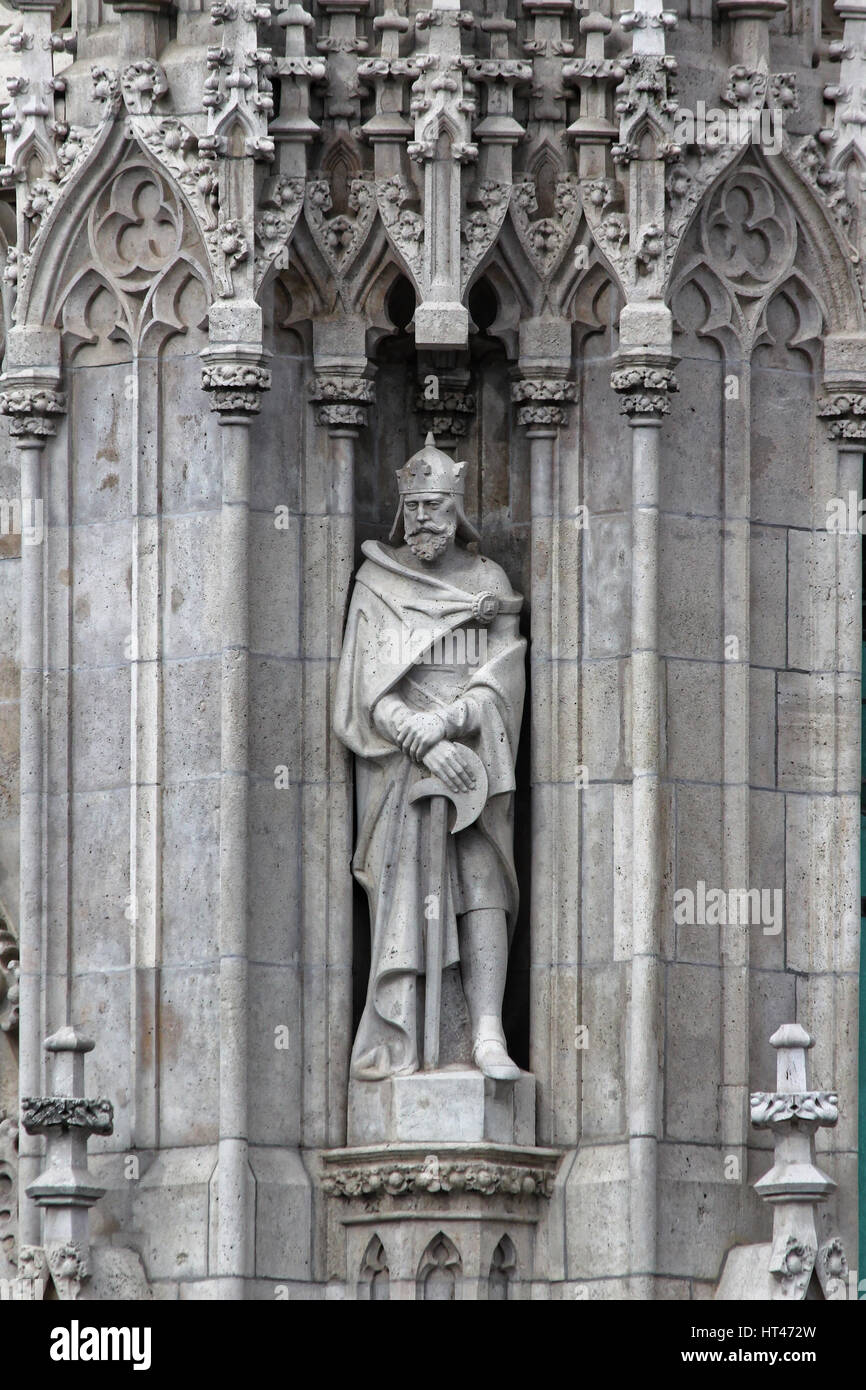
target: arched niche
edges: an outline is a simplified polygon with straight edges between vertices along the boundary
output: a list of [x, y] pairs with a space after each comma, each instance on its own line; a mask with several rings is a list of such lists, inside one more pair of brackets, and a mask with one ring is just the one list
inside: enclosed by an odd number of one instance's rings
[[517, 1275], [517, 1257], [514, 1244], [508, 1235], [503, 1235], [493, 1251], [488, 1279], [488, 1301], [507, 1301], [513, 1297], [513, 1285]]
[[[497, 334], [498, 326], [508, 322], [514, 306], [505, 297], [507, 282], [502, 275], [479, 276], [466, 296], [472, 322], [467, 350], [436, 354], [417, 350], [411, 324], [418, 297], [407, 279], [393, 263], [371, 290], [370, 303], [376, 306], [376, 330], [371, 336], [377, 405], [361, 438], [355, 472], [355, 567], [362, 562], [361, 543], [373, 539], [387, 544], [398, 506], [396, 473], [432, 432], [437, 444], [456, 459], [468, 462], [465, 497], [467, 514], [482, 534], [478, 549], [504, 567], [514, 589], [529, 597], [529, 500], [527, 480], [519, 465], [512, 437], [509, 348]], [[528, 730], [525, 726], [518, 759], [515, 810], [515, 845], [521, 904], [511, 948], [504, 1012], [505, 1031], [516, 1062], [529, 1067], [528, 912], [530, 895]], [[447, 968], [443, 981], [443, 1061], [467, 1060], [471, 1049], [458, 966]], [[364, 892], [354, 885], [353, 1027], [357, 1026], [364, 1003], [369, 967], [369, 910]], [[529, 636], [528, 610], [522, 619], [522, 631]]]
[[[797, 991], [796, 972], [822, 969], [842, 1002], [851, 981], [830, 980], [837, 958], [823, 928], [815, 883], [823, 854], [843, 881], [854, 840], [834, 802], [835, 750], [841, 759], [856, 708], [839, 667], [845, 629], [835, 543], [824, 528], [824, 501], [836, 486], [836, 456], [816, 418], [826, 335], [860, 331], [862, 304], [839, 230], [784, 154], [770, 160], [748, 148], [704, 192], [679, 247], [669, 283], [679, 390], [672, 398], [663, 436], [660, 603], [665, 678], [667, 775], [675, 809], [667, 840], [672, 883], [757, 887], [782, 894], [785, 915], [777, 932], [754, 927], [724, 935], [700, 926], [678, 926], [669, 939], [667, 1066], [665, 1133], [672, 1140], [732, 1143], [736, 1133], [746, 1142], [743, 1097], [775, 1063], [766, 1041], [782, 1015], [808, 1017], [810, 1003]], [[715, 1066], [720, 1082], [718, 1096], [708, 1097], [694, 1079]], [[724, 1041], [731, 1036], [750, 1040], [734, 1051]], [[822, 699], [826, 681], [836, 691], [835, 702]]]
[[429, 1242], [420, 1260], [416, 1280], [416, 1296], [419, 1301], [456, 1301], [458, 1297], [459, 1282], [462, 1275], [462, 1263], [458, 1250], [450, 1239], [441, 1232]]
[[384, 1246], [379, 1236], [374, 1236], [368, 1245], [362, 1261], [358, 1283], [358, 1301], [388, 1301], [390, 1297], [390, 1272]]
[[[196, 1021], [216, 1005], [218, 867], [205, 855], [190, 875], [183, 844], [208, 841], [219, 800], [194, 752], [219, 746], [218, 658], [211, 657], [210, 618], [218, 599], [216, 569], [201, 560], [218, 554], [221, 479], [218, 428], [201, 387], [201, 351], [206, 345], [212, 282], [203, 232], [184, 191], [167, 168], [118, 123], [107, 125], [39, 227], [17, 305], [17, 325], [53, 327], [60, 334], [66, 413], [45, 450], [45, 609], [47, 740], [44, 780], [51, 869], [47, 874], [46, 907], [56, 959], [67, 973], [70, 1010], [93, 1025], [101, 1016], [132, 1019], [127, 1045], [101, 1049], [92, 1082], [115, 1097], [118, 1144], [209, 1142], [216, 1135], [219, 1070], [215, 1030], [197, 1031]], [[197, 1090], [202, 1112], [194, 1118], [183, 1100], [187, 1083]], [[196, 962], [195, 977], [170, 968], [183, 959]], [[184, 1050], [189, 1066], [181, 1080], [175, 1049]], [[177, 739], [177, 709], [184, 708], [184, 739]], [[160, 1036], [159, 1050], [144, 1042]]]

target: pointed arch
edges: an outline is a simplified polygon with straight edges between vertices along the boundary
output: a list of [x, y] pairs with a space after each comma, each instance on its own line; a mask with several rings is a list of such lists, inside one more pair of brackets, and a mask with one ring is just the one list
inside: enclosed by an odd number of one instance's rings
[[256, 141], [260, 135], [249, 113], [238, 104], [232, 104], [215, 126], [212, 135], [216, 140], [225, 141], [226, 148], [230, 156], [241, 157], [246, 151], [247, 143]]
[[379, 223], [378, 230], [383, 237], [385, 254], [373, 263], [356, 293], [357, 308], [368, 318], [371, 351], [375, 351], [375, 345], [384, 337], [392, 334], [397, 330], [388, 309], [388, 300], [396, 284], [401, 280], [405, 282], [417, 300], [417, 294], [412, 283], [394, 257]]
[[668, 143], [669, 137], [649, 110], [644, 111], [629, 133], [629, 144], [635, 151], [633, 158], [650, 162], [658, 159], [660, 150]]
[[843, 185], [851, 217], [856, 217], [859, 200], [859, 181], [866, 177], [866, 157], [856, 141], [852, 138], [832, 157], [831, 166], [833, 172], [841, 174], [843, 178]]
[[743, 148], [714, 178], [697, 201], [684, 225], [678, 249], [667, 277], [665, 297], [669, 300], [673, 287], [682, 282], [687, 257], [695, 255], [695, 230], [704, 223], [708, 209], [726, 183], [736, 179], [739, 173], [750, 171], [758, 173], [786, 204], [796, 228], [797, 244], [793, 259], [804, 272], [804, 262], [811, 261], [814, 267], [813, 281], [820, 284], [827, 320], [826, 331], [834, 333], [863, 331], [866, 324], [863, 295], [849, 248], [842, 231], [796, 164], [791, 149], [786, 146], [779, 154], [769, 157], [756, 147], [750, 145]]
[[319, 176], [334, 179], [342, 166], [346, 171], [345, 175], [347, 187], [351, 179], [360, 176], [362, 172], [362, 163], [359, 153], [358, 142], [352, 139], [343, 131], [337, 131], [323, 152], [319, 166]]
[[493, 1251], [488, 1279], [488, 1300], [493, 1301], [507, 1301], [513, 1297], [513, 1285], [517, 1277], [517, 1257], [515, 1247], [509, 1236], [504, 1234]]
[[390, 1271], [384, 1246], [380, 1236], [376, 1235], [371, 1238], [361, 1262], [358, 1284], [358, 1301], [390, 1301]]
[[612, 288], [621, 305], [625, 300], [617, 279], [604, 259], [599, 256], [590, 261], [584, 269], [579, 270], [575, 267], [569, 278], [568, 292], [563, 297], [563, 313], [591, 332], [607, 325], [598, 313], [599, 300], [608, 288]]
[[543, 186], [545, 182], [546, 170], [550, 169], [553, 182], [565, 170], [566, 166], [562, 151], [555, 146], [549, 138], [542, 139], [532, 153], [526, 172], [536, 186]]
[[[30, 186], [40, 180], [52, 176], [57, 168], [57, 155], [55, 150], [37, 129], [32, 129], [15, 155], [15, 168], [27, 171], [27, 181]], [[32, 167], [32, 160], [38, 160], [38, 170]]]
[[216, 275], [201, 220], [173, 171], [130, 131], [129, 124], [114, 120], [105, 125], [80, 165], [63, 184], [40, 229], [17, 303], [17, 321], [21, 326], [56, 322], [64, 296], [74, 281], [73, 264], [80, 265], [81, 238], [96, 205], [122, 169], [134, 161], [164, 183], [180, 215], [183, 233], [176, 253], [183, 256], [204, 285], [208, 302], [212, 301]]
[[531, 303], [527, 296], [525, 281], [521, 282], [508, 258], [499, 254], [498, 244], [491, 259], [485, 266], [484, 275], [489, 281], [499, 301], [499, 315], [488, 330], [491, 336], [502, 337], [509, 332], [516, 332], [520, 320], [524, 313], [531, 312]]
[[536, 270], [529, 259], [509, 215], [504, 221], [490, 258], [484, 266], [484, 272], [494, 285], [502, 301], [507, 297], [519, 306], [518, 318], [536, 314], [543, 286]]
[[803, 276], [794, 271], [776, 288], [763, 307], [761, 317], [755, 329], [753, 347], [776, 344], [778, 340], [770, 320], [773, 309], [780, 301], [787, 305], [794, 323], [794, 331], [786, 334], [784, 345], [793, 351], [798, 351], [807, 356], [814, 370], [818, 370], [822, 349], [822, 340], [827, 316], [826, 308], [814, 287], [808, 284]]
[[449, 112], [443, 108], [438, 108], [432, 112], [423, 130], [423, 140], [435, 143], [444, 136], [453, 144], [462, 140], [462, 132]]
[[416, 1296], [418, 1300], [457, 1301], [458, 1279], [462, 1274], [462, 1262], [456, 1246], [441, 1230], [428, 1244], [419, 1263], [416, 1284]]
[[694, 321], [688, 325], [699, 337], [713, 338], [723, 345], [729, 354], [734, 353], [746, 330], [744, 318], [734, 298], [710, 266], [696, 256], [687, 260], [675, 282], [671, 286], [668, 297], [674, 320], [674, 334], [682, 332], [685, 327], [679, 307], [682, 299], [689, 293], [697, 296], [703, 305], [703, 315], [700, 322]]

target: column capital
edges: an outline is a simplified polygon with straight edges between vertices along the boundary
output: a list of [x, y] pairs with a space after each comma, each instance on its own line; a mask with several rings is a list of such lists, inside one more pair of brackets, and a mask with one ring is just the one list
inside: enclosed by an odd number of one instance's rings
[[862, 448], [866, 447], [866, 392], [842, 391], [826, 391], [819, 399], [816, 412], [818, 417], [824, 421], [828, 436], [832, 440], [841, 444], [848, 442], [853, 446]]
[[0, 378], [0, 413], [9, 417], [11, 436], [20, 448], [37, 447], [56, 432], [57, 417], [65, 413], [67, 407], [65, 395], [59, 388], [62, 377], [60, 354], [60, 336], [56, 329], [38, 326], [14, 327], [9, 332], [6, 351], [5, 370]]
[[847, 441], [850, 447], [863, 447], [862, 441], [866, 441], [866, 334], [829, 334], [825, 340], [823, 389], [817, 404], [817, 416], [824, 421], [829, 438], [843, 445]]
[[664, 416], [670, 412], [669, 394], [678, 390], [678, 384], [669, 359], [660, 359], [653, 362], [622, 361], [611, 373], [611, 388], [621, 394], [620, 411], [627, 416], [630, 425], [660, 425]]
[[576, 390], [574, 382], [564, 377], [526, 375], [512, 383], [511, 394], [512, 402], [518, 405], [518, 423], [527, 427], [550, 427], [559, 428], [568, 422], [568, 405], [574, 401]]
[[41, 382], [30, 374], [26, 376], [7, 372], [3, 377], [0, 393], [0, 414], [9, 416], [10, 436], [22, 447], [34, 447], [56, 433], [57, 417], [65, 413], [67, 407], [65, 394], [54, 386]]
[[246, 351], [241, 345], [213, 346], [203, 351], [202, 388], [211, 394], [211, 409], [220, 413], [220, 423], [248, 423], [250, 416], [259, 412], [262, 393], [271, 387], [271, 373], [262, 360], [265, 355], [260, 347], [251, 345]]
[[367, 425], [367, 408], [375, 403], [375, 387], [373, 381], [361, 376], [342, 372], [331, 372], [327, 374], [317, 374], [310, 383], [309, 398], [316, 406], [316, 422], [333, 430], [354, 430]]

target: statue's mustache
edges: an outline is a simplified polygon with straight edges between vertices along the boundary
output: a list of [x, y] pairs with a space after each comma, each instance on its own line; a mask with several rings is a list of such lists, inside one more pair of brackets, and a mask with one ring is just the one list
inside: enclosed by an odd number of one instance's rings
[[406, 535], [413, 536], [417, 534], [426, 532], [431, 534], [438, 535], [446, 534], [449, 529], [449, 524], [445, 523], [440, 525], [432, 522], [424, 522], [422, 523], [415, 523], [406, 527]]

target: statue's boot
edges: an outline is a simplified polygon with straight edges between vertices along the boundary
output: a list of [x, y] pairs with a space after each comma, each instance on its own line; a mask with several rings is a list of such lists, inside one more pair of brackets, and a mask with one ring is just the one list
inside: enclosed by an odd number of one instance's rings
[[494, 1080], [513, 1081], [519, 1078], [520, 1070], [508, 1055], [501, 1030], [498, 1035], [488, 1032], [476, 1038], [473, 1050], [473, 1060], [476, 1067], [486, 1076]]

